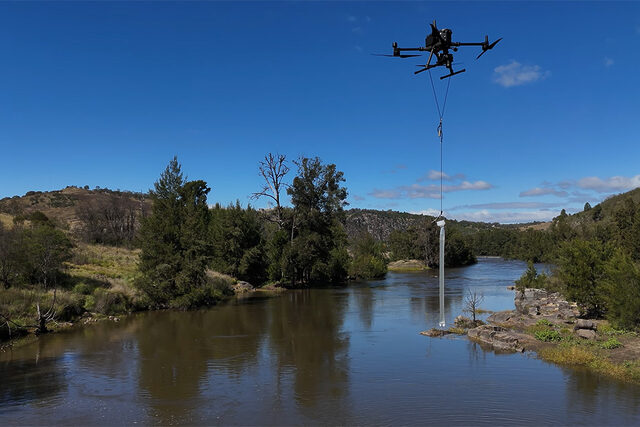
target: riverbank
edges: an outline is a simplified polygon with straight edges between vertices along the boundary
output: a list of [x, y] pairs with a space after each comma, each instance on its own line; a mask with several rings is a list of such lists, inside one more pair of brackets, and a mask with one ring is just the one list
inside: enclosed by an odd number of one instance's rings
[[[640, 384], [640, 333], [615, 329], [605, 320], [580, 319], [576, 305], [565, 300], [558, 294], [538, 289], [527, 289], [523, 292], [517, 290], [514, 297], [515, 309], [491, 314], [486, 320], [487, 324], [465, 329], [464, 320], [457, 321], [456, 327], [448, 329], [447, 333], [467, 334], [468, 338], [480, 344], [483, 348], [501, 352], [535, 352], [541, 360], [565, 366], [584, 368], [621, 381]], [[430, 336], [440, 336], [433, 330], [422, 334]]]

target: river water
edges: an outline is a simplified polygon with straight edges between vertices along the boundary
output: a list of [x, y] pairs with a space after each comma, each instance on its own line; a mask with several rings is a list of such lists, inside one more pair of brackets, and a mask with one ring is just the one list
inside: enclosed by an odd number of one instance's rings
[[[293, 291], [274, 297], [251, 297], [205, 310], [189, 312], [152, 312], [43, 337], [34, 343], [0, 355], [0, 424], [153, 424], [332, 424], [537, 424], [640, 425], [640, 387], [609, 380], [585, 371], [559, 367], [537, 359], [533, 354], [495, 354], [462, 337], [429, 338], [417, 334], [438, 324], [438, 293], [436, 272], [406, 274], [389, 273], [385, 280], [356, 283], [340, 288]], [[448, 323], [461, 312], [465, 293], [470, 289], [484, 295], [483, 308], [493, 310], [513, 309], [513, 292], [505, 289], [527, 269], [524, 262], [482, 258], [476, 265], [446, 271], [446, 306]]]

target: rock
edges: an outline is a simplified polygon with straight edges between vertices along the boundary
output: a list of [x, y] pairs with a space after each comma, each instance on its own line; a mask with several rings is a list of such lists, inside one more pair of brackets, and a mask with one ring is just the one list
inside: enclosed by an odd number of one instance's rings
[[512, 286], [514, 285], [510, 286], [507, 286], [506, 289], [508, 290], [512, 290], [510, 291], [516, 290], [516, 286]]
[[242, 293], [254, 291], [255, 289], [251, 284], [245, 281], [239, 281], [232, 286], [233, 291], [237, 294]]
[[461, 315], [458, 315], [454, 320], [454, 324], [457, 326], [462, 326], [473, 323], [472, 322], [471, 319]]
[[579, 311], [575, 303], [570, 303], [561, 297], [559, 293], [551, 293], [545, 290], [528, 288], [523, 291], [516, 291], [515, 300], [516, 312], [523, 315], [536, 316], [547, 316], [565, 320], [569, 320], [574, 318], [579, 315]]
[[592, 340], [596, 338], [596, 333], [594, 330], [588, 329], [578, 329], [576, 332], [577, 335], [582, 338]]
[[510, 310], [511, 311], [505, 311], [497, 312], [492, 314], [487, 318], [487, 322], [490, 323], [505, 323], [512, 319], [515, 313], [514, 312]]
[[432, 329], [425, 331], [420, 332], [421, 335], [423, 335], [431, 337], [441, 337], [445, 335], [452, 333], [446, 330], [441, 330], [436, 328], [432, 328]]
[[582, 329], [593, 330], [597, 330], [597, 325], [592, 320], [584, 319], [577, 319], [574, 328], [575, 330]]
[[498, 350], [509, 351], [523, 352], [524, 348], [520, 345], [519, 340], [515, 333], [498, 326], [487, 325], [483, 325], [468, 331], [468, 337], [481, 343], [487, 344]]

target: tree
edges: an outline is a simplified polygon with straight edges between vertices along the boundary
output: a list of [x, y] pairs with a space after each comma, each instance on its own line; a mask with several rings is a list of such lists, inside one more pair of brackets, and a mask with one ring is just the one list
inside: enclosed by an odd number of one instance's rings
[[527, 288], [532, 288], [541, 289], [545, 287], [545, 283], [547, 278], [545, 274], [538, 274], [536, 269], [532, 260], [529, 260], [527, 269], [519, 279], [515, 281], [516, 287], [517, 290], [523, 292]]
[[299, 283], [304, 284], [330, 282], [346, 281], [349, 258], [346, 248], [346, 235], [343, 224], [344, 218], [343, 209], [346, 204], [347, 190], [341, 185], [344, 180], [343, 173], [337, 170], [334, 164], [323, 165], [318, 157], [312, 159], [302, 158], [296, 162], [298, 172], [287, 192], [291, 197], [293, 206], [291, 246], [285, 250], [283, 268], [288, 279], [295, 285]]
[[615, 327], [630, 329], [640, 327], [640, 268], [635, 264], [627, 253], [618, 248], [605, 266], [606, 275], [604, 280], [603, 291], [607, 309], [607, 317]]
[[592, 208], [589, 202], [586, 202], [584, 206], [583, 211], [584, 212], [591, 210]]
[[598, 204], [593, 209], [591, 215], [594, 222], [598, 222], [598, 221], [602, 220], [603, 217], [602, 208], [600, 204]]
[[591, 316], [602, 316], [606, 310], [603, 298], [603, 282], [605, 262], [611, 257], [611, 248], [597, 240], [574, 239], [573, 241], [562, 243], [557, 273], [564, 286], [566, 296], [571, 300], [576, 301], [584, 313]]
[[55, 284], [64, 262], [71, 259], [71, 252], [72, 244], [63, 232], [46, 223], [44, 224], [35, 224], [30, 228], [24, 230], [24, 250], [28, 271], [28, 275], [31, 280], [41, 284], [46, 290]]
[[468, 289], [465, 298], [464, 303], [464, 307], [465, 307], [463, 311], [471, 314], [473, 323], [477, 325], [476, 315], [480, 306], [484, 300], [484, 296], [482, 294], [478, 294], [475, 290]]
[[263, 160], [259, 164], [259, 170], [260, 174], [264, 179], [265, 183], [259, 192], [253, 193], [252, 198], [257, 199], [261, 197], [267, 197], [273, 200], [276, 205], [276, 222], [281, 229], [283, 225], [282, 208], [280, 201], [280, 193], [282, 188], [286, 186], [284, 179], [290, 169], [286, 163], [286, 156], [278, 154], [274, 156], [272, 153], [268, 153]]
[[11, 229], [6, 229], [0, 221], [0, 284], [7, 289], [11, 287], [16, 281], [19, 274], [20, 262], [19, 258], [21, 243], [19, 240], [19, 232], [15, 228]]
[[364, 233], [352, 241], [351, 250], [353, 256], [349, 271], [351, 277], [361, 279], [372, 279], [383, 278], [387, 271], [386, 259], [383, 254], [383, 247], [382, 243], [374, 239], [370, 233]]
[[155, 184], [151, 192], [152, 212], [143, 222], [140, 232], [140, 245], [141, 249], [139, 266], [142, 276], [138, 281], [138, 285], [149, 297], [153, 305], [186, 308], [214, 303], [217, 297], [216, 290], [210, 286], [205, 271], [210, 258], [211, 250], [208, 239], [208, 232], [210, 217], [207, 201], [207, 195], [210, 189], [203, 180], [185, 181], [179, 164], [175, 156]]

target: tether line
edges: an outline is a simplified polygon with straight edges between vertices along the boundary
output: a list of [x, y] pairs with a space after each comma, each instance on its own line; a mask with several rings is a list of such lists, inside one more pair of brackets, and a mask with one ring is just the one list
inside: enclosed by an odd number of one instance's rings
[[437, 219], [443, 216], [443, 174], [444, 176], [443, 167], [443, 131], [442, 126], [448, 95], [451, 80], [447, 78], [447, 85], [443, 102], [442, 108], [441, 110], [434, 84], [432, 78], [431, 72], [429, 69], [429, 76], [430, 80], [435, 103], [437, 108], [439, 119], [439, 123], [437, 129], [440, 140], [440, 206], [440, 214]]

